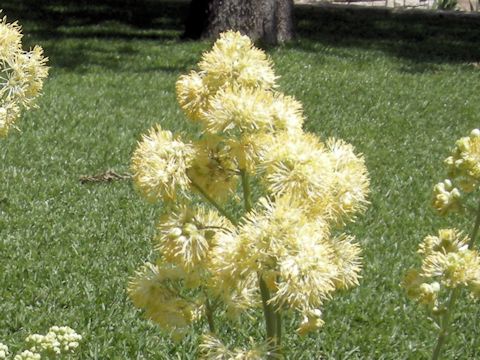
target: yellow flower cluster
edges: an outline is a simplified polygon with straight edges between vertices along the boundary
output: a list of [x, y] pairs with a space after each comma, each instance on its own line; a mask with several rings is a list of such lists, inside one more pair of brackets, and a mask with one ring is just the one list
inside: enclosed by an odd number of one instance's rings
[[473, 192], [477, 187], [480, 180], [480, 129], [473, 129], [468, 137], [464, 137], [458, 140], [452, 153], [445, 161], [447, 167], [449, 178], [444, 181], [437, 184], [434, 188], [434, 197], [433, 204], [440, 214], [445, 214], [449, 212], [458, 210], [462, 208], [462, 196], [461, 191], [467, 194]]
[[[168, 206], [157, 227], [156, 248], [158, 258], [155, 265], [146, 264], [129, 283], [129, 293], [135, 305], [145, 310], [145, 315], [176, 335], [184, 333], [186, 327], [201, 316], [208, 317], [212, 310], [232, 316], [260, 306], [270, 306], [279, 311], [296, 311], [302, 316], [297, 331], [302, 334], [318, 329], [322, 324], [320, 306], [338, 289], [346, 289], [358, 284], [361, 267], [360, 248], [352, 236], [341, 233], [341, 228], [367, 207], [369, 180], [363, 157], [354, 153], [353, 147], [341, 140], [329, 139], [324, 142], [301, 129], [304, 119], [301, 103], [277, 91], [272, 64], [263, 51], [255, 48], [248, 37], [230, 31], [222, 34], [210, 51], [203, 55], [199, 70], [180, 77], [176, 85], [178, 102], [188, 118], [199, 125], [199, 135], [193, 140], [183, 142], [158, 126], [143, 137], [133, 155], [132, 166], [136, 187], [148, 200], [163, 200]], [[229, 351], [212, 338], [202, 346], [211, 353], [220, 354]], [[270, 295], [267, 301], [258, 289], [264, 282]], [[254, 350], [247, 355], [237, 354], [239, 359], [256, 359]], [[237, 217], [232, 209], [239, 209], [243, 198], [245, 211]], [[195, 204], [201, 198], [212, 206], [207, 208]]]
[[23, 51], [21, 40], [22, 39], [21, 28], [17, 22], [11, 23], [7, 23], [5, 16], [0, 21], [0, 138], [5, 137], [18, 119], [22, 109], [28, 109], [33, 105], [34, 99], [38, 96], [42, 89], [43, 81], [48, 75], [48, 69], [46, 66], [47, 59], [43, 55], [42, 47], [36, 46], [30, 51]]
[[[360, 265], [360, 249], [351, 237], [345, 235], [335, 238], [331, 237], [328, 224], [319, 217], [313, 221], [309, 219], [306, 209], [286, 198], [280, 198], [274, 203], [262, 197], [257, 208], [246, 214], [241, 224], [234, 231], [221, 235], [217, 245], [213, 250], [212, 266], [214, 282], [218, 286], [212, 290], [227, 302], [230, 295], [228, 290], [238, 292], [239, 288], [233, 288], [232, 284], [259, 286], [250, 280], [252, 275], [260, 274], [273, 295], [269, 301], [280, 309], [295, 309], [308, 319], [317, 319], [315, 323], [320, 326], [323, 322], [318, 320], [321, 313], [318, 307], [337, 289], [350, 287], [358, 284]], [[313, 331], [312, 320], [306, 324], [302, 323], [298, 330], [303, 334], [306, 326]]]
[[193, 272], [199, 272], [203, 270], [202, 267], [208, 264], [211, 259], [209, 258], [211, 250], [217, 245], [217, 233], [224, 231], [229, 231], [232, 227], [229, 221], [221, 216], [215, 211], [205, 209], [201, 207], [194, 209], [184, 206], [180, 206], [177, 210], [163, 216], [158, 226], [157, 249], [164, 256], [166, 261], [172, 263], [176, 264], [186, 271]]
[[181, 280], [185, 278], [185, 274], [179, 269], [166, 265], [156, 265], [149, 263], [145, 263], [142, 267], [130, 281], [128, 289], [130, 297], [135, 306], [141, 309], [145, 310], [146, 317], [152, 320], [164, 328], [171, 331], [173, 339], [181, 339], [186, 333], [187, 326], [194, 322], [200, 309], [195, 302], [185, 299], [180, 293]]
[[144, 135], [133, 155], [132, 160], [132, 168], [134, 175], [134, 182], [141, 193], [150, 201], [155, 201], [159, 199], [168, 200], [175, 200], [177, 195], [177, 191], [186, 191], [189, 186], [189, 179], [186, 173], [186, 169], [190, 166], [194, 156], [194, 150], [192, 146], [174, 138], [171, 132], [162, 130], [160, 126], [151, 129], [148, 135]]
[[439, 293], [444, 288], [452, 289], [461, 286], [465, 286], [470, 288], [472, 296], [478, 297], [478, 285], [480, 282], [480, 258], [477, 251], [469, 248], [468, 244], [469, 238], [462, 235], [463, 234], [455, 229], [443, 229], [439, 231], [437, 236], [427, 236], [419, 246], [418, 252], [423, 256], [422, 265], [420, 270], [410, 270], [407, 274], [403, 282], [405, 288], [409, 297], [434, 309], [438, 308]]

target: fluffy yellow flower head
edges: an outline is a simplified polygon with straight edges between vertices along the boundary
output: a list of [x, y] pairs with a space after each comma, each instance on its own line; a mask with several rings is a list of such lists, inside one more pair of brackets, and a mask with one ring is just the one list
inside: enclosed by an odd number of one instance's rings
[[15, 103], [9, 102], [5, 102], [0, 108], [0, 138], [7, 136], [10, 129], [14, 124], [20, 115], [20, 109]]
[[200, 345], [201, 354], [200, 359], [211, 360], [264, 360], [269, 353], [268, 347], [264, 344], [254, 345], [253, 339], [249, 338], [252, 345], [250, 349], [242, 349], [240, 348], [230, 349], [219, 340], [219, 339], [212, 335], [203, 335], [201, 344]]
[[27, 109], [31, 107], [35, 99], [42, 90], [44, 80], [48, 74], [48, 69], [46, 65], [47, 59], [44, 57], [42, 47], [36, 46], [30, 51], [23, 51], [21, 42], [22, 36], [20, 27], [16, 22], [12, 24], [7, 23], [5, 16], [0, 21], [0, 137], [5, 137], [13, 126], [20, 115], [21, 109]]
[[[274, 201], [264, 198], [259, 200], [258, 208], [246, 214], [234, 237], [235, 246], [229, 243], [229, 247], [223, 255], [223, 259], [227, 268], [232, 268], [232, 272], [245, 273], [252, 273], [263, 272], [273, 281], [277, 271], [276, 266], [279, 258], [293, 252], [298, 252], [302, 244], [299, 236], [304, 227], [303, 225], [308, 223], [308, 229], [315, 233], [314, 239], [320, 239], [329, 234], [325, 223], [320, 221], [313, 223], [308, 222], [300, 206], [286, 198]], [[228, 251], [233, 257], [230, 261]], [[218, 246], [225, 246], [220, 242]], [[273, 286], [273, 282], [269, 284]]]
[[427, 236], [419, 246], [418, 253], [423, 254], [424, 257], [431, 255], [431, 254], [439, 252], [444, 254], [454, 252], [460, 252], [468, 249], [469, 237], [465, 236], [461, 232], [456, 229], [440, 229], [438, 232], [438, 236]]
[[[212, 261], [217, 276], [225, 278], [228, 280], [222, 285], [228, 288], [230, 280], [234, 283], [244, 278], [252, 273], [256, 273], [267, 261], [272, 269], [275, 264], [275, 260], [270, 258], [270, 254], [265, 252], [269, 249], [271, 241], [277, 241], [272, 234], [266, 234], [275, 230], [267, 230], [269, 220], [262, 216], [255, 211], [248, 214], [241, 228], [237, 228], [232, 232], [220, 237], [218, 245], [215, 249]], [[297, 212], [292, 214], [292, 218], [299, 219], [302, 215]], [[266, 206], [270, 205], [267, 200], [263, 200]]]
[[480, 268], [480, 259], [477, 252], [473, 250], [466, 249], [459, 252], [453, 252], [447, 253], [437, 252], [430, 255], [425, 258], [422, 265], [422, 274], [425, 276], [435, 278], [439, 278], [441, 283], [448, 287], [453, 288], [462, 285], [468, 285], [477, 278], [477, 272]]
[[264, 149], [262, 155], [262, 168], [265, 173], [263, 179], [270, 194], [277, 196], [288, 195], [303, 202], [322, 203], [326, 202], [330, 195], [331, 184], [334, 178], [330, 158], [325, 148], [318, 140], [315, 136], [305, 133], [300, 133], [293, 136], [287, 133], [280, 133], [271, 144], [267, 144]]
[[210, 196], [218, 201], [223, 202], [236, 190], [238, 181], [237, 167], [229, 150], [229, 146], [223, 141], [221, 137], [209, 135], [194, 143], [195, 151], [195, 156], [192, 161], [192, 163], [187, 172], [191, 180], [205, 192]]
[[302, 313], [308, 313], [313, 309], [317, 309], [323, 302], [335, 289], [335, 285], [334, 281], [337, 276], [338, 268], [334, 264], [332, 249], [327, 241], [318, 237], [317, 229], [313, 226], [306, 225], [297, 234], [299, 242], [289, 247], [285, 246], [285, 254], [277, 257], [278, 275], [274, 288], [275, 292], [270, 301], [275, 304], [279, 308], [299, 309]]
[[221, 299], [226, 308], [226, 313], [229, 318], [235, 319], [247, 309], [257, 308], [259, 305], [257, 274], [249, 270], [252, 264], [235, 263], [234, 261], [248, 259], [248, 251], [239, 241], [235, 228], [230, 232], [218, 232], [217, 245], [212, 249], [210, 266], [211, 276], [208, 286], [209, 290], [216, 298]]
[[48, 73], [48, 69], [45, 65], [47, 59], [44, 58], [43, 49], [36, 45], [30, 52], [26, 52], [21, 56], [18, 57], [15, 65], [17, 73], [10, 78], [11, 93], [16, 92], [16, 96], [27, 109], [37, 96], [43, 88], [43, 79], [47, 77]]
[[437, 236], [427, 236], [419, 246], [418, 253], [423, 255], [421, 270], [410, 270], [407, 274], [403, 282], [405, 288], [408, 296], [424, 304], [431, 305], [436, 302], [439, 289], [439, 284], [448, 288], [454, 288], [460, 286], [470, 286], [473, 295], [475, 292], [475, 283], [478, 279], [480, 274], [480, 258], [477, 252], [468, 248], [469, 239], [456, 229], [440, 229]]
[[273, 124], [275, 128], [275, 131], [284, 131], [290, 133], [296, 133], [301, 132], [304, 120], [302, 104], [292, 97], [276, 92], [273, 100], [271, 104], [271, 110], [273, 118]]
[[203, 121], [203, 114], [208, 108], [209, 97], [212, 95], [210, 90], [206, 85], [204, 81], [204, 74], [199, 72], [191, 71], [190, 74], [180, 76], [176, 83], [176, 87], [177, 99], [180, 106], [191, 120], [196, 121]]
[[147, 262], [136, 274], [131, 280], [128, 287], [128, 292], [131, 299], [135, 306], [144, 310], [146, 317], [159, 324], [162, 328], [173, 331], [175, 336], [180, 336], [185, 333], [186, 327], [196, 319], [197, 313], [196, 304], [187, 301], [183, 298], [178, 296], [172, 287], [173, 282], [181, 280], [184, 275], [182, 271], [174, 268], [161, 268]]
[[273, 96], [271, 92], [259, 89], [252, 89], [241, 87], [229, 87], [219, 90], [216, 95], [211, 99], [209, 110], [205, 115], [207, 123], [208, 132], [213, 133], [236, 132], [234, 133], [251, 132], [273, 129], [272, 108]]
[[259, 161], [259, 154], [261, 150], [264, 138], [269, 137], [269, 135], [260, 133], [252, 134], [242, 134], [239, 138], [227, 139], [226, 143], [228, 147], [228, 151], [239, 170], [246, 171], [252, 174], [255, 174]]
[[176, 210], [163, 216], [158, 226], [157, 249], [162, 255], [166, 261], [179, 266], [187, 272], [200, 271], [206, 267], [209, 259], [211, 248], [216, 245], [216, 233], [228, 231], [232, 228], [228, 220], [222, 217], [216, 212], [212, 210], [207, 210], [202, 207], [192, 208], [185, 206], [179, 206]]
[[480, 299], [480, 268], [479, 268], [476, 273], [475, 277], [470, 281], [469, 285], [469, 289], [471, 292], [470, 296], [476, 299]]
[[22, 38], [21, 27], [17, 22], [12, 23], [8, 23], [5, 15], [0, 21], [0, 58], [6, 58], [10, 56], [21, 48], [21, 42]]
[[358, 243], [353, 242], [355, 237], [343, 234], [334, 238], [330, 241], [330, 245], [333, 250], [333, 262], [337, 268], [336, 275], [333, 281], [337, 289], [347, 289], [359, 285], [361, 266], [361, 249]]
[[133, 172], [134, 180], [136, 186], [142, 194], [150, 201], [155, 201], [159, 199], [170, 200], [174, 200], [177, 196], [177, 190], [185, 192], [189, 187], [190, 182], [187, 173], [187, 169], [192, 163], [195, 153], [194, 148], [191, 144], [185, 143], [174, 137], [170, 131], [162, 130], [160, 126], [151, 129], [147, 135], [143, 135], [142, 139], [138, 144], [137, 148], [133, 154], [131, 167]]
[[254, 47], [251, 41], [247, 36], [242, 36], [239, 32], [228, 31], [221, 34], [219, 39], [215, 43], [212, 50], [203, 55], [202, 60], [199, 64], [200, 69], [206, 73], [205, 80], [210, 88], [220, 88], [226, 84], [233, 85], [239, 85], [243, 87], [268, 89], [274, 86], [276, 78], [273, 71], [271, 63], [264, 52]]
[[357, 212], [364, 211], [368, 203], [367, 198], [369, 190], [369, 181], [368, 174], [363, 157], [354, 153], [353, 146], [341, 140], [330, 138], [326, 143], [326, 148], [332, 164], [333, 172], [333, 183], [330, 190], [333, 194], [333, 198], [331, 207], [337, 221], [342, 222], [353, 219]]
[[471, 192], [476, 188], [480, 179], [480, 129], [473, 129], [469, 137], [464, 137], [458, 140], [452, 155], [445, 160], [448, 167], [450, 176], [452, 179], [456, 179], [461, 189], [466, 192]]

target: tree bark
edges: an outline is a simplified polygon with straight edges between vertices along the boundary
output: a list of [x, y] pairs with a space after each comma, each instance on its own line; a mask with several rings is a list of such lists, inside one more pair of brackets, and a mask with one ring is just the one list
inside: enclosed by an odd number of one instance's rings
[[[235, 30], [247, 35], [254, 41], [261, 41], [268, 44], [277, 44], [293, 39], [293, 0], [192, 0], [190, 7], [190, 14], [187, 20], [185, 36], [193, 38], [200, 37], [217, 38], [220, 33], [229, 30]], [[192, 29], [195, 22], [197, 25], [196, 31], [198, 36], [194, 36], [195, 31], [187, 31]], [[201, 17], [207, 20], [202, 22]]]

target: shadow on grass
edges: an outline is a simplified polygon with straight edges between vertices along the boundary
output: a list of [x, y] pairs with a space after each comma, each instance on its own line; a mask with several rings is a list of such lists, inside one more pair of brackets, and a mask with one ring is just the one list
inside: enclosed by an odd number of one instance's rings
[[[25, 38], [26, 47], [38, 43], [42, 45], [50, 59], [49, 66], [82, 72], [87, 71], [89, 66], [99, 66], [113, 70], [125, 68], [128, 64], [122, 64], [119, 55], [124, 59], [130, 57], [147, 56], [145, 48], [138, 44], [137, 40], [150, 41], [154, 44], [163, 44], [177, 41], [180, 37], [186, 12], [188, 8], [188, 1], [122, 0], [4, 0], [1, 5], [5, 11], [9, 21], [19, 20], [24, 29], [24, 33], [29, 35]], [[177, 72], [188, 68], [191, 63], [179, 61], [175, 66], [167, 67], [148, 63], [136, 64], [135, 69], [142, 72], [156, 71]]]
[[[480, 58], [480, 14], [463, 14], [415, 10], [405, 11], [394, 11], [386, 9], [324, 5], [322, 6], [297, 6], [295, 12], [297, 24], [297, 33], [301, 37], [334, 47], [353, 47], [375, 49], [383, 51], [397, 57], [411, 60], [418, 63], [469, 62], [478, 62]], [[307, 41], [296, 44], [308, 51], [313, 49], [312, 43]]]
[[[315, 42], [336, 48], [349, 47], [377, 49], [397, 57], [410, 60], [416, 64], [414, 70], [419, 72], [428, 71], [431, 63], [457, 62], [462, 63], [480, 61], [480, 15], [465, 16], [427, 11], [409, 11], [397, 12], [385, 9], [326, 5], [316, 6], [301, 5], [295, 7], [295, 19], [297, 26], [297, 34], [300, 40], [288, 45], [308, 51], [316, 51]], [[183, 29], [183, 22], [188, 10], [188, 0], [15, 0], [3, 0], [2, 5], [10, 19], [20, 19], [28, 31], [37, 38], [46, 40], [59, 39], [86, 39], [150, 40], [158, 42], [175, 41], [179, 39]], [[92, 49], [90, 45], [78, 45], [71, 51], [62, 53], [61, 46], [50, 48], [49, 56], [56, 59], [58, 65], [65, 67], [74, 67], [90, 59], [81, 54], [94, 51], [94, 57], [101, 58], [102, 48]], [[116, 48], [104, 48], [105, 65], [110, 66], [115, 59]], [[138, 51], [132, 46], [128, 49], [120, 49], [124, 55]]]
[[[22, 22], [26, 20], [35, 23], [38, 36], [46, 35], [56, 37], [76, 37], [81, 38], [96, 37], [133, 39], [138, 38], [162, 39], [163, 38], [170, 39], [174, 36], [162, 34], [151, 34], [151, 30], [172, 30], [181, 31], [188, 5], [187, 1], [127, 0], [4, 0], [1, 5], [8, 13], [9, 18], [19, 18]], [[99, 26], [106, 22], [115, 22], [129, 26], [127, 31], [121, 28], [106, 28]], [[75, 27], [77, 32], [69, 32], [64, 30]], [[86, 31], [81, 31], [82, 27]]]

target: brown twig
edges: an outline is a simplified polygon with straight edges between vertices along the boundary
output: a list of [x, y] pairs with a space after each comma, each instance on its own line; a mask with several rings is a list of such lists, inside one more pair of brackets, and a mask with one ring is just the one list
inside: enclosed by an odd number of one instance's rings
[[106, 171], [106, 172], [94, 175], [84, 175], [80, 176], [79, 180], [82, 184], [94, 182], [108, 182], [122, 180], [128, 180], [132, 178], [132, 175], [127, 173], [125, 174], [119, 174], [112, 170], [111, 170]]

